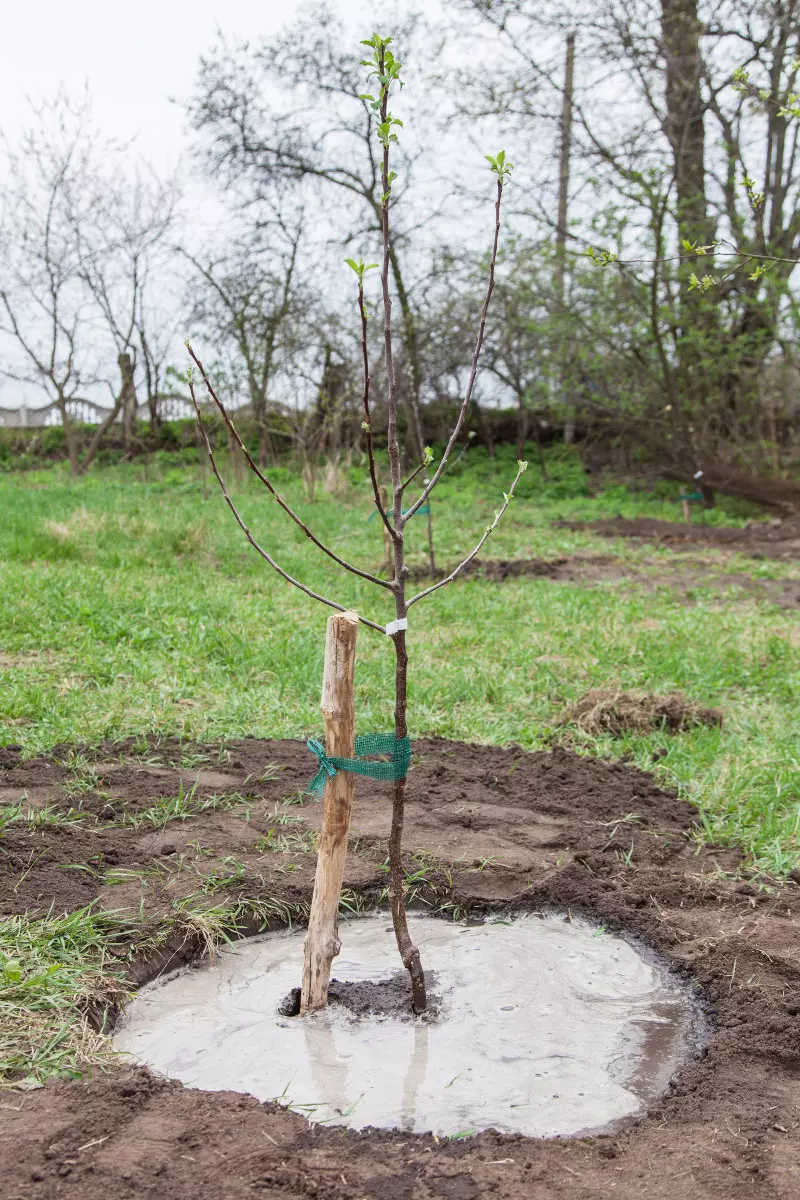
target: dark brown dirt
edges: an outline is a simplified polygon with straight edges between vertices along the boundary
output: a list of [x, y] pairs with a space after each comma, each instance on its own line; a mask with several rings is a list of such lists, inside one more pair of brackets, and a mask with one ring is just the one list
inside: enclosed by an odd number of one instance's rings
[[[153, 746], [143, 762], [132, 758], [130, 741], [94, 748], [91, 773], [68, 768], [68, 747], [56, 747], [50, 760], [21, 760], [16, 749], [0, 750], [0, 805], [22, 803], [23, 810], [50, 808], [75, 818], [74, 824], [32, 826], [24, 821], [11, 822], [0, 845], [0, 913], [56, 909], [59, 913], [81, 907], [104, 891], [107, 868], [133, 872], [146, 869], [155, 859], [164, 862], [208, 831], [217, 850], [236, 848], [243, 836], [249, 846], [270, 828], [256, 819], [251, 827], [239, 819], [226, 826], [228, 805], [274, 807], [287, 797], [293, 800], [310, 779], [308, 754], [303, 743], [296, 743], [296, 758], [278, 762], [270, 755], [286, 760], [286, 742], [232, 743], [220, 753], [215, 749], [172, 742]], [[163, 800], [191, 792], [198, 805], [218, 796], [219, 808], [160, 829], [144, 819], [136, 828], [121, 822], [139, 820]], [[69, 787], [88, 778], [96, 782], [89, 791], [70, 792]], [[258, 782], [267, 771], [273, 777]]]
[[608, 733], [618, 735], [626, 731], [651, 731], [662, 729], [675, 733], [700, 725], [722, 726], [723, 716], [720, 709], [699, 706], [680, 693], [672, 693], [661, 695], [647, 695], [597, 687], [588, 691], [574, 704], [566, 709], [559, 723], [566, 725], [576, 725], [591, 734]]
[[[334, 978], [329, 982], [328, 1003], [342, 1006], [356, 1017], [374, 1015], [391, 1017], [396, 1020], [417, 1021], [435, 1021], [439, 1015], [440, 1001], [436, 992], [436, 976], [432, 973], [426, 973], [427, 1008], [424, 1014], [416, 1017], [413, 1011], [410, 977], [404, 969], [385, 979], [370, 981], [340, 981]], [[279, 1006], [278, 1010], [283, 1016], [296, 1017], [300, 1013], [301, 999], [301, 988], [292, 989]]]
[[626, 537], [668, 546], [674, 549], [683, 549], [698, 545], [707, 545], [739, 552], [757, 558], [781, 558], [793, 560], [800, 558], [800, 516], [767, 522], [754, 522], [742, 528], [716, 527], [698, 522], [689, 525], [650, 518], [619, 518], [587, 522], [573, 521], [554, 522], [557, 526], [574, 530], [587, 530], [607, 537]]
[[[716, 1027], [706, 1053], [683, 1069], [669, 1094], [641, 1121], [615, 1136], [542, 1140], [486, 1133], [463, 1142], [437, 1142], [434, 1137], [310, 1127], [303, 1117], [239, 1094], [198, 1092], [128, 1068], [81, 1082], [53, 1082], [34, 1092], [7, 1091], [0, 1102], [0, 1196], [5, 1200], [128, 1200], [193, 1200], [199, 1194], [231, 1200], [260, 1195], [388, 1200], [573, 1197], [666, 1200], [690, 1198], [796, 1200], [800, 1188], [800, 887], [792, 883], [766, 891], [720, 871], [737, 865], [735, 853], [699, 849], [690, 835], [690, 807], [631, 766], [582, 758], [564, 749], [530, 755], [516, 748], [463, 746], [432, 738], [415, 743], [407, 819], [409, 868], [426, 870], [411, 899], [466, 914], [511, 907], [531, 910], [556, 905], [637, 935], [694, 980]], [[174, 890], [192, 890], [200, 873], [239, 860], [246, 873], [220, 889], [231, 898], [244, 894], [300, 907], [309, 901], [314, 864], [306, 829], [319, 823], [319, 805], [278, 804], [309, 778], [314, 766], [302, 743], [234, 742], [224, 769], [253, 799], [226, 812], [206, 812], [149, 833], [97, 820], [98, 840], [144, 867], [166, 863]], [[358, 778], [345, 886], [366, 900], [379, 898], [391, 805], [387, 786]], [[124, 788], [110, 786], [118, 813], [154, 783], [131, 763]], [[93, 889], [100, 903], [116, 907], [128, 888], [105, 885], [101, 875], [78, 899], [59, 892], [57, 905], [84, 901]], [[158, 911], [164, 884], [148, 874], [129, 899]], [[27, 769], [40, 784], [46, 765], [18, 763], [12, 754], [12, 790], [24, 786]], [[306, 841], [267, 851], [254, 848], [274, 836], [306, 832]], [[21, 870], [4, 862], [8, 910], [23, 906], [12, 885]], [[270, 762], [283, 768], [277, 779], [255, 783]], [[52, 775], [53, 803], [66, 804], [57, 774]], [[183, 746], [156, 747], [175, 762]], [[119, 749], [104, 746], [95, 757], [107, 762]], [[303, 818], [297, 825], [280, 825], [284, 814]], [[54, 831], [45, 825], [37, 832], [46, 841]]]
[[[677, 592], [690, 602], [699, 588], [725, 592], [726, 602], [732, 599], [762, 599], [790, 611], [800, 607], [800, 580], [755, 578], [744, 573], [718, 570], [705, 559], [696, 563], [665, 564], [661, 561], [643, 558], [634, 563], [608, 555], [591, 555], [550, 559], [474, 560], [467, 565], [454, 582], [471, 577], [498, 582], [521, 577], [543, 578], [559, 582], [579, 583], [584, 586], [624, 580], [629, 580], [651, 592], [664, 587]], [[418, 581], [431, 580], [430, 572], [424, 567], [416, 567], [411, 574]], [[697, 549], [692, 542], [683, 549]], [[444, 578], [449, 570], [443, 570], [439, 577]]]
[[[578, 578], [599, 571], [599, 578], [604, 577], [604, 572], [612, 566], [618, 568], [622, 565], [614, 556], [604, 555], [584, 557], [548, 559], [487, 559], [475, 558], [465, 565], [459, 574], [460, 578], [477, 577], [493, 581], [504, 581], [509, 578], [536, 577], [573, 582]], [[411, 570], [411, 578], [418, 580], [431, 580], [430, 568], [419, 566]], [[453, 568], [442, 568], [436, 578], [444, 578]]]

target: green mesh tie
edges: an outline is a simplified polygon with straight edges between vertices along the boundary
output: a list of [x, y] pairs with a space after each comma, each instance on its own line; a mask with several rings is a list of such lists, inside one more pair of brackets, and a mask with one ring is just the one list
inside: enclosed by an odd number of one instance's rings
[[[307, 748], [319, 758], [320, 768], [306, 789], [306, 794], [319, 795], [323, 793], [327, 780], [341, 770], [368, 777], [385, 780], [395, 780], [406, 776], [410, 762], [411, 744], [408, 738], [396, 738], [394, 734], [373, 734], [355, 737], [355, 752], [357, 757], [353, 759], [327, 755], [323, 744], [316, 739], [308, 739]], [[367, 761], [370, 756], [391, 754], [391, 761]]]
[[[416, 510], [415, 515], [422, 515], [430, 513], [430, 505], [426, 503]], [[370, 522], [378, 515], [377, 510], [373, 510], [368, 518], [368, 523]], [[386, 518], [391, 518], [393, 516], [391, 509], [385, 513]], [[402, 510], [402, 515], [406, 516], [410, 509]], [[373, 735], [376, 736], [383, 736], [381, 735]]]

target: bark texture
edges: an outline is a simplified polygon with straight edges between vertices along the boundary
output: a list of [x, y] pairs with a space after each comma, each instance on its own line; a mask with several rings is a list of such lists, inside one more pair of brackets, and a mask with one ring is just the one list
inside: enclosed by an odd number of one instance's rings
[[[339, 770], [326, 784], [323, 800], [323, 817], [309, 925], [304, 947], [304, 964], [301, 992], [301, 1014], [326, 1007], [332, 960], [339, 952], [338, 911], [346, 853], [353, 793], [353, 774]], [[327, 626], [321, 709], [325, 723], [327, 756], [354, 758], [354, 674], [358, 625], [358, 615], [352, 611], [330, 616]]]

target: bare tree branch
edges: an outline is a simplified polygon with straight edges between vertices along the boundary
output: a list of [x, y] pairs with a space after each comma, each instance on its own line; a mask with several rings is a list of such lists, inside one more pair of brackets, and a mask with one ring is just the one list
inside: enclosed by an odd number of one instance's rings
[[[250, 543], [263, 559], [285, 580], [313, 599], [342, 612], [349, 611], [348, 607], [340, 604], [314, 591], [285, 571], [263, 547], [256, 540], [235, 506], [217, 466], [216, 461], [195, 393], [193, 381], [190, 376], [189, 380], [190, 394], [211, 466], [225, 500], [235, 519]], [[359, 621], [379, 633], [385, 633], [385, 628], [360, 615]], [[203, 379], [208, 380], [201, 365], [192, 353], [193, 358], [203, 372]]]
[[492, 522], [486, 529], [475, 547], [453, 570], [447, 577], [435, 583], [408, 600], [407, 608], [441, 588], [454, 581], [465, 566], [473, 560], [487, 540], [497, 527], [510, 503], [513, 498], [516, 486], [521, 476], [528, 466], [527, 461], [518, 463], [518, 470], [508, 493], [504, 493], [504, 502], [496, 513]]
[[225, 406], [219, 398], [209, 379], [202, 363], [193, 350], [191, 344], [186, 342], [188, 353], [200, 371], [207, 391], [219, 410], [227, 427], [244, 456], [248, 466], [253, 473], [266, 488], [280, 506], [314, 545], [344, 569], [374, 584], [391, 590], [391, 584], [368, 572], [362, 570], [348, 563], [318, 539], [278, 492], [267, 476], [258, 467], [238, 432]]

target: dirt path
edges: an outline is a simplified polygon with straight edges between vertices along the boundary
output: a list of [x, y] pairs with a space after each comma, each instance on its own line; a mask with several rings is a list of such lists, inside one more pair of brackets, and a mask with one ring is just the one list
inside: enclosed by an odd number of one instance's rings
[[[152, 1198], [194, 1200], [198, 1194], [230, 1200], [261, 1195], [388, 1200], [584, 1197], [796, 1200], [800, 1185], [800, 889], [794, 883], [768, 894], [720, 876], [737, 856], [699, 850], [688, 835], [693, 814], [687, 806], [632, 767], [586, 759], [561, 749], [548, 753], [460, 745], [436, 739], [415, 743], [407, 819], [409, 867], [424, 869], [413, 899], [477, 914], [506, 906], [531, 911], [556, 905], [639, 935], [695, 980], [716, 1028], [706, 1054], [683, 1069], [672, 1091], [641, 1122], [612, 1137], [539, 1140], [486, 1133], [464, 1142], [437, 1142], [432, 1137], [311, 1128], [303, 1118], [243, 1095], [194, 1091], [130, 1068], [29, 1092], [7, 1091], [0, 1098], [0, 1195], [5, 1200]], [[308, 828], [318, 823], [317, 805], [284, 804], [311, 776], [314, 763], [301, 743], [245, 741], [230, 744], [220, 760], [191, 767], [196, 799], [227, 796], [231, 803], [162, 828], [119, 826], [118, 821], [176, 793], [188, 771], [177, 760], [209, 748], [163, 743], [136, 762], [130, 747], [103, 747], [98, 753], [98, 789], [81, 793], [96, 819], [68, 834], [63, 827], [7, 827], [2, 879], [4, 911], [74, 907], [94, 897], [109, 907], [144, 905], [155, 919], [173, 897], [197, 889], [199, 878], [218, 868], [222, 895], [273, 900], [276, 913], [301, 913], [310, 896], [315, 861]], [[353, 846], [344, 883], [356, 900], [375, 902], [382, 888], [390, 800], [384, 785], [357, 780]], [[0, 777], [5, 799], [24, 790], [36, 804], [66, 805], [64, 786], [76, 774], [52, 762], [19, 763], [13, 751], [4, 751]], [[106, 871], [118, 865], [148, 874], [112, 886]], [[136, 971], [140, 981], [166, 965], [164, 956]], [[57, 869], [78, 862], [94, 864], [94, 874]], [[40, 857], [17, 887], [33, 848]], [[193, 950], [185, 935], [172, 962]], [[243, 868], [230, 883], [232, 859]]]

